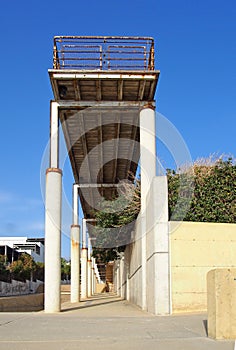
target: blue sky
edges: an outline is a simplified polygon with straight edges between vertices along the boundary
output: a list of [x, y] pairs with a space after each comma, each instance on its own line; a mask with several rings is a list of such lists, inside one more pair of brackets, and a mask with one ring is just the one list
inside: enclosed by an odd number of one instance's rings
[[[1, 68], [1, 127], [0, 150], [1, 154], [0, 193], [0, 235], [15, 235], [44, 236], [44, 209], [40, 186], [40, 163], [48, 140], [49, 130], [49, 101], [52, 96], [47, 70], [52, 67], [52, 44], [54, 35], [107, 35], [154, 36], [156, 45], [156, 68], [162, 72], [156, 96], [158, 111], [170, 120], [179, 131], [186, 143], [193, 159], [207, 156], [212, 153], [230, 153], [235, 155], [236, 95], [236, 0], [212, 0], [200, 1], [195, 0], [117, 1], [99, 1], [52, 0], [37, 2], [30, 0], [15, 1], [2, 1], [0, 10], [1, 54], [0, 58]], [[69, 201], [73, 179], [67, 163], [64, 178], [64, 185]], [[62, 256], [69, 256], [69, 241], [66, 233], [63, 237]], [[160, 147], [159, 152], [165, 166], [168, 166], [168, 154]], [[69, 230], [70, 218], [65, 214], [63, 219]]]

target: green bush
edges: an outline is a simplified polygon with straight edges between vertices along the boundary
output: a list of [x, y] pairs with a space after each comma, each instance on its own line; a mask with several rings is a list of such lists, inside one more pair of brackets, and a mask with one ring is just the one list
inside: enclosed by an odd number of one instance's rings
[[[179, 173], [167, 168], [168, 189], [169, 220], [178, 221], [215, 222], [218, 223], [236, 223], [236, 166], [231, 157], [224, 161], [222, 157], [214, 161], [211, 158], [197, 161], [192, 165]], [[140, 181], [136, 179], [134, 190], [130, 200], [128, 206], [124, 206], [124, 202], [128, 187], [124, 188], [124, 195], [113, 201], [104, 201], [101, 205], [101, 210], [96, 212], [97, 225], [95, 229], [97, 248], [93, 249], [93, 254], [99, 261], [104, 262], [115, 259], [119, 256], [119, 252], [124, 250], [125, 244], [118, 244], [129, 241], [129, 237], [132, 227], [127, 225], [134, 223], [140, 209]], [[116, 236], [109, 234], [109, 228], [116, 228], [117, 232]], [[101, 248], [110, 244], [115, 247], [108, 249]]]
[[12, 278], [18, 280], [25, 281], [26, 279], [29, 280], [33, 277], [33, 273], [36, 269], [36, 264], [32, 257], [26, 253], [22, 253], [24, 254], [21, 254], [18, 260], [14, 261], [10, 264], [9, 269], [11, 273]]
[[[236, 223], [236, 166], [231, 158], [224, 160], [220, 158], [213, 163], [215, 164], [198, 164], [198, 161], [182, 175], [170, 170], [167, 171], [168, 184], [169, 220], [179, 220], [201, 222], [232, 223]], [[183, 176], [186, 177], [184, 182]]]

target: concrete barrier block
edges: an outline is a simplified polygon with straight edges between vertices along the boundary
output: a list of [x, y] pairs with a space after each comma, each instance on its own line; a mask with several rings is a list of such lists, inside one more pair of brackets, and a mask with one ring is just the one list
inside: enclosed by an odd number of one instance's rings
[[234, 268], [230, 269], [230, 268], [223, 269], [215, 269], [208, 272], [207, 277], [207, 299], [208, 321], [208, 336], [214, 339], [236, 339], [236, 269]]

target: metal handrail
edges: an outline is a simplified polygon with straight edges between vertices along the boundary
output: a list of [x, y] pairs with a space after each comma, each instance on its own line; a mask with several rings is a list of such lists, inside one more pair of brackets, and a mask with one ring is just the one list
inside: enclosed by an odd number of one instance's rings
[[154, 39], [149, 37], [124, 37], [102, 36], [54, 36], [53, 61], [53, 67], [54, 69], [93, 70], [138, 70], [151, 71], [155, 69], [154, 62]]

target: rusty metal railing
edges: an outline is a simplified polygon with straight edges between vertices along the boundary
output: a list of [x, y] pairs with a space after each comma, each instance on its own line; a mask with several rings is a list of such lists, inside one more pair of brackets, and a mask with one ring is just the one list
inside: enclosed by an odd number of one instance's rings
[[100, 36], [55, 36], [54, 41], [53, 69], [90, 70], [142, 70], [140, 71], [154, 70], [154, 39], [149, 37], [116, 37], [108, 36], [104, 37]]

